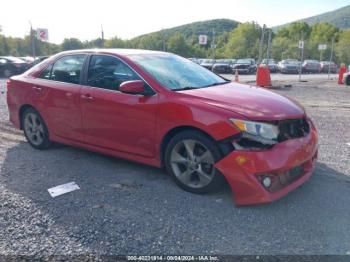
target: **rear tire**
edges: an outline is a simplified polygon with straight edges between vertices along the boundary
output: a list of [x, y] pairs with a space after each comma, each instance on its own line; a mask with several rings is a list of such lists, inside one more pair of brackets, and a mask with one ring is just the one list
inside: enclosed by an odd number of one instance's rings
[[40, 150], [49, 148], [52, 144], [50, 140], [49, 139], [49, 133], [46, 125], [43, 119], [37, 111], [33, 108], [28, 108], [23, 113], [21, 121], [24, 133], [25, 136], [29, 144], [33, 147]]
[[188, 131], [184, 131], [174, 136], [170, 141], [166, 149], [165, 156], [165, 164], [167, 171], [172, 177], [177, 185], [184, 190], [192, 193], [201, 194], [212, 192], [218, 190], [222, 185], [224, 181], [224, 177], [214, 166], [215, 163], [220, 160], [222, 156], [218, 147], [214, 141], [199, 131], [190, 130]]

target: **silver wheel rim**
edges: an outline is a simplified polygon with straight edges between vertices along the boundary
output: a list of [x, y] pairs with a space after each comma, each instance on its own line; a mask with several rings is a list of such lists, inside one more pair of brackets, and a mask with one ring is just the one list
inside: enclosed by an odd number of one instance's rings
[[25, 115], [24, 124], [24, 130], [29, 141], [33, 144], [37, 146], [43, 143], [44, 139], [44, 129], [43, 124], [37, 115], [33, 113], [29, 113]]
[[206, 186], [211, 182], [215, 175], [214, 158], [212, 154], [206, 146], [199, 142], [191, 139], [187, 139], [179, 142], [173, 149], [170, 156], [171, 167], [173, 172], [178, 179], [184, 184], [192, 188], [202, 188]]

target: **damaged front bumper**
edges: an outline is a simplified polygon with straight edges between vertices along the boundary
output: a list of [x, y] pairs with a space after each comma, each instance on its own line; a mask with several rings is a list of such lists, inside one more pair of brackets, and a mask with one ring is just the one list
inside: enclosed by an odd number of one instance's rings
[[[282, 197], [302, 184], [309, 179], [313, 171], [317, 157], [318, 148], [317, 133], [314, 127], [312, 126], [308, 135], [304, 137], [285, 141], [277, 144], [270, 149], [257, 151], [247, 150], [235, 150], [214, 165], [224, 175], [233, 192], [235, 205], [247, 205], [272, 202]], [[267, 177], [270, 183], [263, 183], [263, 180]]]

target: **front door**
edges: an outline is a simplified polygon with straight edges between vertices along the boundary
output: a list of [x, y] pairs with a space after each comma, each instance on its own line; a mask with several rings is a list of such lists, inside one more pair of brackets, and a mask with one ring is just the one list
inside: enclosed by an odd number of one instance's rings
[[136, 80], [141, 79], [131, 68], [122, 61], [116, 57], [105, 55], [93, 55], [90, 60], [88, 69], [86, 85], [81, 88], [81, 103], [84, 133], [86, 139], [86, 143], [118, 151], [140, 155], [142, 156], [153, 157], [155, 152], [155, 137], [156, 111], [158, 99], [156, 94], [149, 96], [121, 93], [118, 86], [125, 81]]

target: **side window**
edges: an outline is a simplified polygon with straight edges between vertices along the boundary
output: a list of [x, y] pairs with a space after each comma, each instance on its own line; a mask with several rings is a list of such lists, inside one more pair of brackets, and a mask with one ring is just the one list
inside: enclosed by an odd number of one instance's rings
[[72, 55], [70, 56], [66, 56], [56, 61], [52, 68], [51, 75], [50, 79], [57, 81], [76, 84], [79, 84], [80, 81], [80, 77], [82, 69], [86, 55]]
[[90, 61], [88, 72], [87, 85], [100, 88], [112, 90], [119, 90], [120, 84], [126, 81], [135, 80], [140, 80], [140, 77], [134, 72], [125, 64], [118, 59], [110, 56], [94, 55]]
[[53, 66], [52, 64], [50, 65], [43, 70], [39, 76], [39, 78], [46, 79], [50, 79], [51, 75], [51, 71]]

